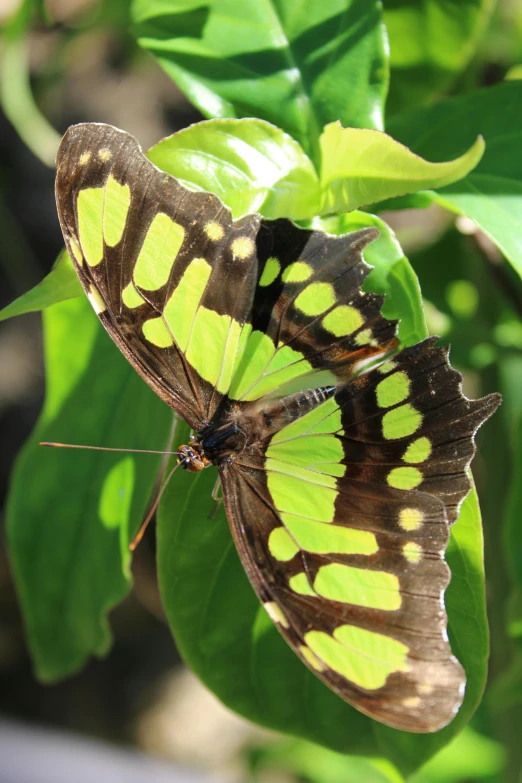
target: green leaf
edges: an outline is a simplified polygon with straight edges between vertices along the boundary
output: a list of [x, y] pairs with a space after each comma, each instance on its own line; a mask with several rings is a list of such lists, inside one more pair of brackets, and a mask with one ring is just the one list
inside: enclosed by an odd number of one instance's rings
[[281, 130], [266, 122], [254, 119], [232, 120], [226, 119], [202, 122], [169, 137], [152, 148], [147, 155], [155, 165], [180, 179], [188, 187], [214, 192], [231, 208], [235, 217], [256, 211], [269, 218], [285, 216], [297, 220], [310, 219], [316, 215], [353, 210], [360, 206], [417, 190], [442, 185], [466, 174], [479, 160], [483, 150], [483, 142], [479, 139], [462, 157], [447, 163], [428, 163], [382, 132], [362, 129], [343, 128], [337, 123], [328, 124], [321, 138], [322, 161], [320, 186], [314, 166], [299, 144]]
[[337, 235], [360, 229], [367, 226], [374, 226], [380, 230], [380, 237], [368, 245], [364, 251], [364, 257], [367, 263], [374, 267], [365, 284], [365, 290], [387, 295], [381, 312], [390, 320], [399, 319], [399, 338], [404, 347], [413, 345], [428, 336], [418, 279], [391, 228], [380, 217], [356, 211], [334, 217], [318, 219], [312, 224], [316, 227]]
[[[249, 750], [250, 766], [254, 772], [253, 780], [257, 780], [257, 772], [287, 773], [311, 783], [402, 783], [403, 778], [389, 763], [381, 759], [370, 759], [341, 755], [304, 741], [291, 739], [280, 742], [272, 742]], [[465, 781], [491, 780], [495, 776], [501, 776], [506, 762], [506, 753], [501, 744], [474, 730], [470, 727], [466, 728], [409, 780], [413, 783], [461, 783]]]
[[[388, 728], [362, 715], [332, 693], [299, 661], [270, 622], [249, 584], [234, 547], [223, 508], [211, 519], [216, 508], [210, 494], [217, 478], [217, 470], [210, 468], [197, 475], [178, 471], [169, 483], [158, 513], [158, 572], [163, 602], [171, 629], [184, 659], [205, 684], [230, 708], [258, 724], [318, 743], [338, 752], [387, 758], [405, 773], [412, 772], [449, 741], [469, 720], [477, 705], [484, 686], [487, 657], [487, 629], [485, 611], [480, 517], [476, 495], [472, 493], [463, 504], [459, 521], [452, 530], [452, 541], [447, 555], [454, 577], [447, 594], [450, 636], [454, 650], [466, 669], [468, 680], [465, 702], [454, 721], [444, 730], [433, 735], [413, 735]], [[176, 446], [189, 438], [189, 427], [180, 421], [176, 435]]]
[[445, 91], [470, 61], [479, 40], [495, 6], [494, 0], [460, 0], [455, 3], [449, 3], [445, 0], [384, 0], [384, 18], [388, 33], [390, 45], [391, 82], [387, 110], [390, 114], [425, 102]]
[[339, 119], [345, 125], [376, 128], [383, 128], [382, 114], [388, 79], [385, 36], [379, 0], [332, 0], [322, 3], [311, 0], [297, 4], [292, 0], [241, 0], [210, 0], [203, 6], [199, 0], [133, 0], [134, 31], [141, 45], [150, 51], [198, 109], [207, 117], [258, 117], [274, 123], [298, 140], [306, 151], [316, 159], [318, 137], [324, 124]]
[[297, 780], [304, 780], [316, 783], [404, 783], [403, 777], [385, 759], [374, 759], [343, 755], [306, 741], [290, 739], [282, 742], [271, 742], [250, 751], [250, 765], [255, 773], [266, 771], [291, 773]]
[[352, 128], [344, 128], [337, 122], [326, 126], [320, 140], [321, 152], [321, 171], [320, 176], [323, 199], [321, 214], [350, 211], [368, 204], [420, 190], [439, 188], [463, 177], [475, 167], [483, 155], [485, 143], [479, 136], [463, 155], [447, 162], [433, 163], [424, 160], [390, 136], [380, 131]]
[[506, 761], [506, 754], [502, 745], [483, 734], [479, 734], [470, 727], [466, 727], [463, 731], [423, 768], [421, 772], [411, 779], [411, 783], [460, 783], [464, 781], [497, 780], [505, 780], [502, 775]]
[[50, 273], [36, 286], [0, 311], [0, 321], [29, 312], [40, 311], [54, 304], [79, 296], [83, 293], [82, 288], [68, 253], [64, 250], [59, 255]]
[[424, 209], [429, 207], [433, 202], [433, 194], [429, 191], [418, 191], [418, 192], [385, 200], [372, 205], [373, 212], [379, 213], [383, 211], [393, 211], [405, 209]]
[[466, 669], [467, 679], [466, 691], [463, 705], [454, 722], [441, 733], [462, 728], [473, 714], [480, 703], [486, 682], [489, 647], [489, 633], [487, 620], [483, 555], [483, 538], [481, 516], [477, 493], [474, 486], [462, 505], [458, 521], [452, 528], [451, 535], [446, 558], [452, 573], [452, 578], [446, 593], [446, 607], [449, 619], [448, 629], [452, 650]]
[[45, 440], [128, 448], [163, 448], [172, 418], [171, 411], [145, 385], [105, 333], [84, 296], [55, 306], [44, 313], [47, 389], [44, 408], [36, 428], [17, 461], [11, 485], [7, 511], [7, 535], [13, 569], [36, 671], [42, 681], [52, 682], [82, 667], [90, 654], [105, 655], [111, 642], [106, 613], [129, 592], [129, 543], [142, 519], [159, 466], [157, 456], [45, 449], [37, 444]]
[[156, 166], [179, 179], [186, 187], [214, 192], [230, 207], [235, 218], [255, 211], [269, 218], [286, 216], [296, 220], [316, 215], [320, 199], [318, 178], [312, 163], [297, 142], [278, 128], [264, 121], [252, 119], [223, 119], [197, 123], [161, 141], [148, 151], [147, 156]]
[[439, 203], [472, 219], [488, 234], [517, 270], [522, 275], [522, 133], [522, 81], [511, 81], [493, 87], [472, 92], [465, 96], [444, 101], [425, 109], [420, 109], [393, 119], [389, 124], [388, 131], [418, 154], [434, 160], [443, 160], [461, 153], [479, 133], [485, 137], [486, 151], [477, 168], [459, 181], [446, 187], [435, 186]]

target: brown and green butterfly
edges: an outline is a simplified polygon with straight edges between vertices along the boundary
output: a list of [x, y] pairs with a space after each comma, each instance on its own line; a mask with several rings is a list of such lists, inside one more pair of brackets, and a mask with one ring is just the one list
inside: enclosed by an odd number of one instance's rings
[[419, 732], [436, 731], [454, 718], [464, 696], [465, 676], [448, 643], [444, 593], [451, 575], [444, 559], [450, 528], [470, 487], [467, 470], [474, 453], [474, 432], [499, 406], [498, 394], [474, 401], [462, 395], [460, 375], [448, 364], [447, 353], [433, 338], [399, 351], [395, 323], [381, 316], [382, 297], [360, 289], [369, 269], [362, 257], [363, 248], [379, 234], [371, 227], [339, 237], [298, 227], [286, 219], [268, 220], [253, 214], [234, 221], [228, 208], [212, 193], [190, 191], [151, 164], [131, 135], [104, 124], [83, 124], [71, 127], [62, 140], [57, 159], [56, 197], [63, 236], [83, 287], [105, 329], [144, 380], [194, 430], [192, 441], [180, 449], [180, 462], [187, 470], [200, 470], [211, 464], [218, 466], [228, 520], [241, 561], [264, 608], [295, 653], [334, 692], [367, 715], [399, 729]]

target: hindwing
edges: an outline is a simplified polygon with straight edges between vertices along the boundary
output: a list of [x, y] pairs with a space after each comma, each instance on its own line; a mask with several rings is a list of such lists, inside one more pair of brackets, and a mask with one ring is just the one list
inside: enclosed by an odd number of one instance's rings
[[460, 375], [448, 365], [445, 349], [434, 347], [434, 338], [396, 354], [392, 360], [340, 387], [333, 397], [268, 439], [262, 457], [242, 455], [221, 469], [227, 512], [240, 556], [259, 597], [277, 627], [301, 659], [336, 692], [359, 709], [393, 727], [414, 732], [438, 731], [454, 717], [464, 695], [465, 673], [448, 645], [444, 592], [451, 575], [444, 559], [450, 528], [471, 485], [466, 472], [474, 452], [473, 434], [499, 404], [498, 394], [473, 402], [462, 396]]

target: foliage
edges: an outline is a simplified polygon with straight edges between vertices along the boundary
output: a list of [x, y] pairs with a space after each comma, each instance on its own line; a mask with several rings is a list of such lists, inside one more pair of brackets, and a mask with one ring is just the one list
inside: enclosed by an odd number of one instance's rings
[[[268, 217], [287, 216], [338, 234], [366, 225], [378, 225], [382, 234], [365, 255], [375, 268], [365, 287], [387, 295], [384, 314], [401, 318], [400, 338], [407, 345], [443, 328], [455, 362], [471, 377], [474, 396], [498, 388], [505, 393], [507, 415], [499, 417], [477, 463], [487, 539], [496, 541], [509, 464], [508, 431], [520, 416], [522, 263], [522, 80], [466, 91], [456, 81], [472, 57], [493, 6], [489, 0], [463, 0], [451, 8], [441, 0], [399, 2], [371, 0], [267, 0], [208, 0], [133, 0], [131, 32], [207, 119], [157, 143], [147, 154], [154, 163], [192, 188], [213, 191], [239, 216], [255, 210]], [[106, 336], [84, 300], [66, 254], [62, 256], [43, 282], [0, 313], [0, 319], [43, 308], [48, 396], [37, 428], [17, 461], [8, 508], [9, 546], [37, 674], [50, 683], [82, 667], [90, 655], [104, 655], [111, 644], [106, 614], [130, 589], [128, 544], [142, 519], [160, 463], [153, 456], [44, 453], [37, 442], [50, 440], [151, 449], [166, 447], [172, 416], [138, 378]], [[193, 476], [175, 474], [158, 511], [158, 571], [164, 606], [176, 641], [187, 663], [227, 705], [254, 721], [300, 738], [272, 754], [270, 761], [318, 783], [325, 778], [304, 740], [323, 745], [333, 766], [329, 781], [355, 779], [401, 781], [459, 734], [479, 706], [485, 682], [488, 656], [480, 512], [474, 491], [464, 504], [447, 553], [453, 576], [447, 596], [451, 645], [466, 669], [468, 684], [464, 705], [451, 725], [433, 736], [400, 733], [369, 720], [333, 695], [294, 657], [262, 612], [240, 565], [222, 510], [212, 519], [214, 470]], [[492, 675], [507, 665], [505, 620], [515, 643], [510, 671], [496, 683], [489, 698], [497, 711], [517, 708], [522, 701], [520, 504], [521, 434], [511, 441], [516, 454], [502, 543], [493, 543], [492, 580], [507, 562], [513, 587], [509, 616], [504, 616], [509, 584], [494, 595]], [[451, 226], [434, 245], [413, 251], [411, 264], [381, 212], [436, 203], [475, 222], [495, 244], [481, 245]], [[504, 762], [497, 745], [467, 728], [456, 740], [468, 749], [481, 746], [488, 775], [495, 776]], [[23, 51], [23, 35], [31, 20], [31, 2], [7, 27], [5, 59]], [[37, 129], [32, 135], [5, 82], [3, 100], [6, 112], [28, 144], [38, 149]], [[474, 766], [447, 775], [428, 766], [419, 781], [480, 779]], [[433, 97], [453, 84], [458, 95], [434, 103]], [[187, 439], [186, 424], [177, 422], [174, 445]], [[43, 159], [48, 159], [54, 136], [46, 132]], [[362, 756], [348, 763], [334, 751]], [[458, 750], [447, 762], [458, 770]]]
[[522, 276], [522, 246], [520, 240], [522, 229], [522, 164], [519, 153], [522, 136], [522, 81], [514, 80], [486, 89], [473, 91], [464, 96], [443, 101], [435, 105], [396, 117], [390, 123], [389, 132], [420, 155], [443, 160], [458, 154], [472, 142], [478, 132], [484, 136], [487, 152], [474, 170], [458, 181], [438, 190], [436, 201], [472, 219], [488, 234]]

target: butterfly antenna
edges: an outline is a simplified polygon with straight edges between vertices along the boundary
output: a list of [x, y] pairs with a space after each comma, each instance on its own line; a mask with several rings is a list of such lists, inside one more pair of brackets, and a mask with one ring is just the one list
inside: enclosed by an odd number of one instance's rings
[[147, 528], [153, 516], [156, 511], [162, 496], [172, 476], [180, 465], [178, 462], [169, 473], [166, 479], [160, 489], [146, 517], [134, 539], [130, 542], [129, 547], [130, 551], [134, 551], [140, 543]]
[[49, 447], [75, 449], [99, 451], [109, 452], [128, 453], [151, 454], [171, 456], [172, 455], [179, 455], [180, 452], [176, 451], [151, 450], [145, 449], [118, 448], [73, 444], [69, 444], [54, 442], [40, 442], [39, 446]]

